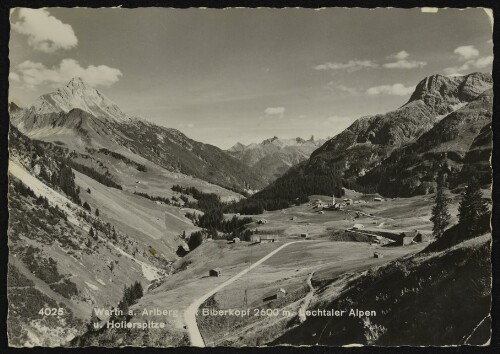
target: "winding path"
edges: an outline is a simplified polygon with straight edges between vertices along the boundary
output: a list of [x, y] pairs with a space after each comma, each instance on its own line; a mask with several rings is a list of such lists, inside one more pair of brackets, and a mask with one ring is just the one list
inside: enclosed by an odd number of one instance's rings
[[309, 288], [309, 291], [305, 297], [303, 302], [300, 307], [299, 310], [298, 314], [300, 323], [302, 323], [306, 320], [306, 316], [305, 312], [308, 308], [314, 294], [314, 288], [312, 284], [312, 278], [315, 272], [311, 272], [313, 273], [310, 273], [306, 281], [307, 284]]
[[258, 266], [287, 246], [295, 243], [304, 242], [306, 241], [293, 241], [284, 244], [268, 254], [226, 281], [205, 294], [190, 304], [184, 311], [184, 320], [186, 324], [191, 346], [205, 347], [205, 343], [199, 330], [196, 319], [196, 315], [200, 306], [210, 297], [228, 285], [229, 285], [237, 280], [254, 268]]

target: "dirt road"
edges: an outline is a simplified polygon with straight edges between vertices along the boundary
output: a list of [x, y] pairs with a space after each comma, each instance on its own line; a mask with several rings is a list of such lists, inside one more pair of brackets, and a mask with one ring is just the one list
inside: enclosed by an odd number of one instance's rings
[[240, 278], [254, 268], [258, 266], [281, 250], [289, 245], [300, 242], [307, 242], [305, 241], [295, 241], [286, 243], [279, 247], [245, 269], [226, 281], [197, 299], [192, 303], [189, 306], [184, 312], [184, 320], [186, 324], [191, 346], [205, 347], [205, 343], [199, 330], [196, 319], [196, 315], [199, 307], [210, 297], [228, 285]]

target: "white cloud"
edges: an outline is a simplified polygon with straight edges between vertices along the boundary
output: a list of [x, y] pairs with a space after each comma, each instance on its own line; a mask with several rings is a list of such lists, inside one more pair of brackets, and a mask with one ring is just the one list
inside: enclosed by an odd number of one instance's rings
[[491, 54], [490, 56], [482, 57], [474, 61], [473, 66], [479, 69], [484, 68], [492, 64], [493, 62], [493, 57]]
[[389, 85], [383, 85], [372, 87], [366, 90], [367, 95], [391, 95], [404, 96], [412, 93], [413, 92], [415, 88], [413, 86], [407, 87], [400, 83], [395, 83], [397, 84]]
[[339, 84], [334, 81], [330, 81], [326, 86], [326, 88], [332, 91], [338, 91], [345, 92], [349, 94], [353, 95], [358, 93], [358, 90], [354, 88], [341, 84]]
[[408, 58], [409, 57], [409, 53], [404, 50], [403, 50], [399, 52], [394, 54], [389, 55], [388, 58], [389, 59], [403, 60]]
[[329, 62], [322, 64], [318, 65], [313, 69], [318, 70], [345, 70], [349, 72], [357, 71], [365, 68], [375, 68], [379, 66], [378, 64], [370, 60], [359, 60], [355, 59], [347, 62], [348, 63]]
[[412, 69], [422, 67], [423, 67], [428, 64], [427, 63], [422, 61], [416, 61], [412, 60], [410, 61], [406, 60], [402, 59], [404, 60], [399, 60], [395, 62], [392, 62], [383, 64], [384, 69], [385, 68], [392, 69]]
[[20, 80], [20, 78], [18, 74], [14, 72], [10, 72], [8, 77], [9, 81], [15, 82], [19, 82]]
[[48, 53], [52, 53], [60, 49], [70, 49], [76, 47], [78, 41], [71, 25], [64, 23], [49, 13], [46, 9], [35, 9], [21, 8], [19, 11], [19, 20], [11, 25], [13, 30], [28, 37], [28, 44], [33, 48]]
[[461, 46], [457, 47], [454, 51], [454, 53], [458, 55], [461, 60], [469, 60], [471, 59], [479, 56], [479, 51], [472, 45], [468, 45], [464, 46]]
[[264, 112], [266, 115], [283, 116], [285, 111], [285, 108], [283, 107], [267, 107], [264, 111]]
[[454, 76], [461, 75], [462, 72], [472, 70], [479, 69], [483, 69], [487, 67], [493, 63], [493, 56], [492, 55], [488, 56], [482, 57], [475, 59], [469, 60], [459, 66], [448, 67], [443, 70], [446, 75], [450, 76]]
[[122, 75], [120, 70], [103, 65], [95, 66], [91, 65], [85, 68], [80, 65], [75, 59], [63, 59], [59, 65], [48, 69], [44, 64], [27, 60], [17, 66], [17, 73], [10, 73], [17, 75], [23, 84], [28, 88], [33, 89], [40, 85], [48, 85], [56, 87], [66, 83], [73, 77], [80, 77], [92, 86], [109, 86], [117, 82]]
[[412, 69], [422, 67], [428, 64], [422, 61], [408, 60], [406, 59], [411, 55], [404, 50], [397, 53], [389, 55], [387, 58], [390, 59], [396, 60], [396, 61], [385, 63], [382, 66], [389, 69]]

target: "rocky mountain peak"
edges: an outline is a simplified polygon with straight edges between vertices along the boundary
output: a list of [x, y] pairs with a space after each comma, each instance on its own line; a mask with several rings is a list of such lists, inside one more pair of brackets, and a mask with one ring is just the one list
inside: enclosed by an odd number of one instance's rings
[[262, 142], [262, 145], [271, 144], [280, 142], [279, 138], [276, 136], [275, 135], [274, 137], [267, 139]]
[[246, 146], [243, 144], [239, 142], [238, 142], [230, 148], [229, 147], [228, 151], [233, 152], [239, 152], [245, 149]]
[[66, 86], [70, 88], [85, 88], [89, 86], [81, 77], [75, 77], [71, 79]]
[[9, 113], [15, 113], [21, 110], [21, 109], [17, 104], [13, 102], [9, 102], [8, 109]]
[[31, 105], [30, 109], [31, 113], [42, 114], [59, 113], [63, 112], [67, 113], [74, 109], [79, 109], [88, 113], [96, 117], [104, 118], [116, 121], [123, 121], [127, 116], [118, 106], [99, 91], [91, 86], [80, 77], [74, 77], [64, 87], [60, 88], [53, 92], [41, 96]]
[[417, 101], [422, 101], [439, 115], [446, 114], [452, 111], [457, 104], [466, 102], [478, 96], [479, 94], [492, 87], [492, 79], [491, 74], [477, 72], [462, 76], [445, 76], [438, 74], [426, 77], [418, 83], [407, 104]]

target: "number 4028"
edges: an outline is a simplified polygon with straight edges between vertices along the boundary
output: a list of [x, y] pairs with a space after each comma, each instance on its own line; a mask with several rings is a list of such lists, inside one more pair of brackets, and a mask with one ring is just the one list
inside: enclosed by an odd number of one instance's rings
[[64, 309], [62, 308], [42, 308], [38, 313], [38, 314], [48, 316], [60, 316], [64, 314]]

